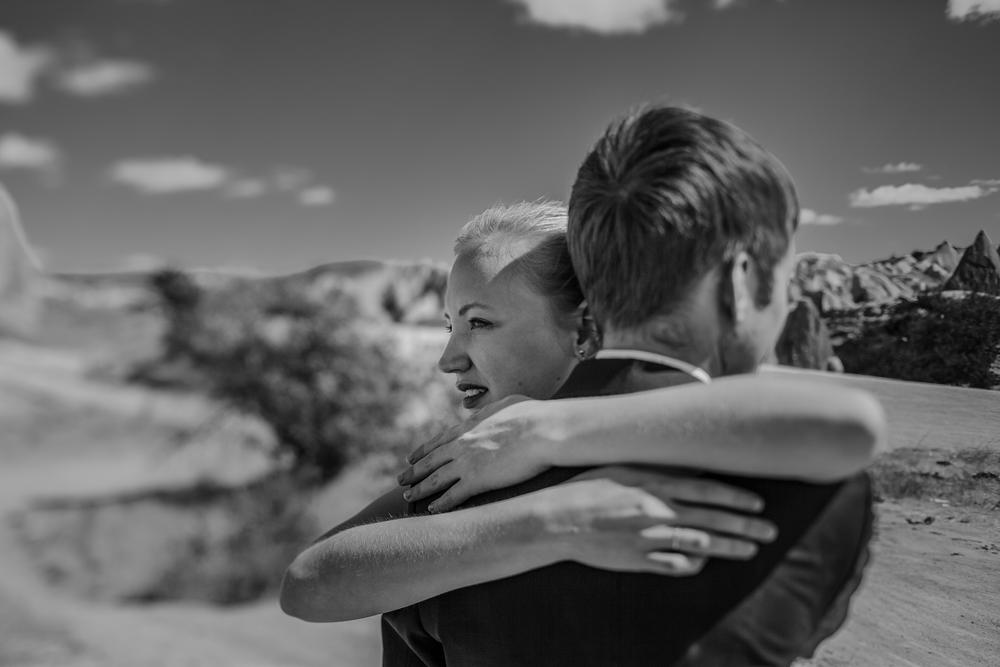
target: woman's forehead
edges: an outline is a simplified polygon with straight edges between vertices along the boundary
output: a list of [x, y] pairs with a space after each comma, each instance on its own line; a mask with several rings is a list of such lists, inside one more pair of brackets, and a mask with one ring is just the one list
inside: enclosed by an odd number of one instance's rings
[[470, 253], [457, 257], [450, 273], [445, 297], [448, 310], [460, 308], [466, 301], [488, 302], [500, 306], [512, 301], [527, 304], [532, 301], [531, 295], [541, 299], [541, 295], [536, 295], [524, 278], [522, 269], [518, 265], [515, 257], [485, 253]]

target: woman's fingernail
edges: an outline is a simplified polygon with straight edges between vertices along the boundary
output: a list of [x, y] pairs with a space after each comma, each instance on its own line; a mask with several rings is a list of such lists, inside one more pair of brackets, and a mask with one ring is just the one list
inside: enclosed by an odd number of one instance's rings
[[402, 494], [404, 499], [404, 500], [408, 501], [410, 500], [412, 496], [412, 492], [408, 490]]

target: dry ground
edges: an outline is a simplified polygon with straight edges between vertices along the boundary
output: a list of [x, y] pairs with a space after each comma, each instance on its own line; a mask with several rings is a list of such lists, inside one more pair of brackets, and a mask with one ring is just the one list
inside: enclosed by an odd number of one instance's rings
[[[986, 457], [965, 475], [987, 490], [965, 505], [956, 505], [954, 490], [938, 490], [937, 468], [951, 470], [966, 465], [956, 452], [963, 442], [990, 451], [1000, 451], [988, 418], [984, 429], [975, 425], [984, 408], [954, 405], [963, 422], [940, 430], [964, 434], [943, 444], [944, 449], [899, 460], [932, 485], [913, 492], [924, 497], [880, 502], [874, 559], [848, 625], [821, 649], [811, 665], [964, 666], [995, 665], [1000, 649], [1000, 508], [990, 506], [989, 490], [998, 473], [996, 458]], [[186, 603], [120, 605], [84, 600], [45, 584], [3, 520], [0, 524], [0, 665], [132, 666], [350, 666], [379, 664], [377, 623], [372, 620], [325, 626], [308, 625], [283, 616], [272, 599], [240, 607], [222, 608]], [[164, 446], [177, 431], [198, 422], [211, 410], [194, 399], [109, 387], [84, 378], [72, 355], [0, 347], [0, 517], [40, 495], [78, 493], [182, 478], [194, 463], [164, 454]], [[324, 522], [331, 524], [375, 494], [370, 471], [359, 469], [348, 472], [323, 501]], [[942, 445], [932, 432], [902, 443], [923, 448]], [[252, 472], [253, 463], [228, 461], [225, 466], [244, 467], [241, 474]], [[898, 415], [909, 404], [902, 397], [889, 405]], [[928, 407], [937, 399], [920, 394]]]

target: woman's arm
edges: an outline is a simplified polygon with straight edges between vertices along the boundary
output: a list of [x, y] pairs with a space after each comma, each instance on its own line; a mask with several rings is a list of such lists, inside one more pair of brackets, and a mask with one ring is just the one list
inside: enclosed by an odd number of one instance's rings
[[407, 505], [398, 489], [385, 494], [352, 518], [325, 534], [296, 558], [286, 571], [281, 585], [280, 604], [285, 613], [310, 622], [342, 621], [390, 611], [452, 589], [506, 576], [547, 564], [537, 548], [537, 526], [523, 507], [498, 504], [492, 514], [459, 512], [440, 515], [405, 517]]
[[757, 551], [754, 542], [768, 542], [776, 536], [772, 524], [747, 515], [763, 508], [759, 496], [713, 481], [671, 476], [649, 471], [611, 468], [591, 471], [567, 483], [484, 506], [442, 514], [398, 518], [406, 509], [398, 490], [382, 497], [356, 516], [327, 533], [299, 555], [284, 574], [280, 598], [283, 611], [306, 621], [325, 622], [348, 620], [394, 610], [455, 589], [510, 576], [563, 560], [573, 560], [601, 569], [650, 572], [675, 576], [696, 575], [708, 557], [747, 559]]
[[745, 375], [719, 379], [707, 385], [693, 384], [611, 397], [518, 402], [482, 419], [473, 419], [464, 433], [453, 432], [447, 441], [440, 439], [418, 449], [410, 459], [413, 465], [400, 476], [400, 483], [415, 485], [406, 493], [412, 501], [448, 489], [433, 505], [441, 512], [479, 493], [516, 484], [550, 467], [626, 463], [682, 467], [740, 475], [825, 482], [846, 478], [867, 466], [886, 443], [885, 417], [878, 402], [866, 392], [834, 384], [773, 374], [768, 376]]

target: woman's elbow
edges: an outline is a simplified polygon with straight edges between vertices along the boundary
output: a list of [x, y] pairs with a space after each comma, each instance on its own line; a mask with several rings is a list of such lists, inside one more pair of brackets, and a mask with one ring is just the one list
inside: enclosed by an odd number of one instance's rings
[[315, 606], [311, 597], [307, 578], [302, 576], [300, 567], [297, 567], [297, 563], [293, 563], [286, 571], [282, 579], [279, 597], [280, 608], [286, 614], [304, 621], [317, 622], [321, 620], [317, 616]]
[[312, 562], [300, 555], [288, 568], [283, 576], [279, 597], [280, 608], [285, 614], [307, 622], [318, 623], [338, 622], [361, 619], [379, 612], [372, 608], [366, 593], [349, 585], [346, 580], [338, 578], [338, 572], [326, 570], [321, 576]]
[[864, 392], [852, 392], [853, 396], [846, 402], [840, 421], [841, 426], [837, 449], [838, 457], [829, 471], [831, 479], [841, 479], [859, 473], [870, 465], [887, 447], [887, 422], [883, 408], [876, 398]]
[[341, 617], [340, 610], [334, 605], [330, 604], [331, 596], [320, 588], [316, 577], [311, 575], [303, 564], [296, 560], [286, 571], [283, 577], [280, 590], [279, 601], [281, 610], [288, 615], [304, 621], [316, 623], [350, 620], [347, 616]]

